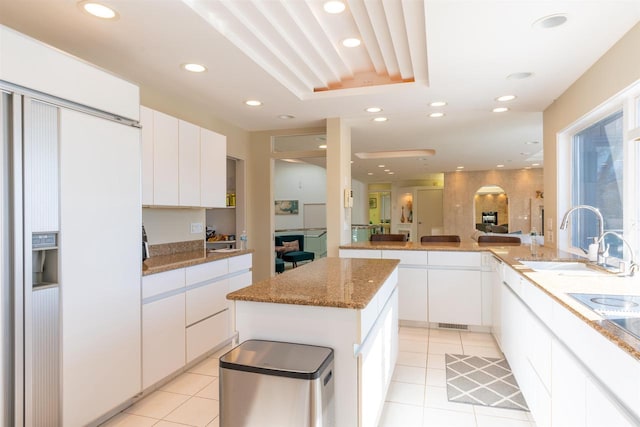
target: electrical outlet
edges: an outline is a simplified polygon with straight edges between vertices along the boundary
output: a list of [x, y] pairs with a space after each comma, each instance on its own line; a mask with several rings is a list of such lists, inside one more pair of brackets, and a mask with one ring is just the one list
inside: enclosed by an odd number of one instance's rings
[[202, 233], [203, 231], [203, 224], [201, 223], [191, 223], [191, 234], [195, 234]]

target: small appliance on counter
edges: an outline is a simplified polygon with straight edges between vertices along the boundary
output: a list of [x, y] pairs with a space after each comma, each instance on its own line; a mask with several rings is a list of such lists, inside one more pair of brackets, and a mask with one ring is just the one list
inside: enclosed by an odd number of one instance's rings
[[149, 259], [149, 248], [147, 235], [143, 224], [142, 227], [142, 259], [143, 263], [148, 257]]

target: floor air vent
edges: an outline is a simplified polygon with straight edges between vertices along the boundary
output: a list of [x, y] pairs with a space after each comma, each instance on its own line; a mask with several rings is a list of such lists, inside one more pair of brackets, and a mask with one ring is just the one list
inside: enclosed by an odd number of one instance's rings
[[451, 329], [464, 330], [468, 330], [468, 325], [457, 324], [447, 323], [438, 323], [438, 327], [441, 328]]

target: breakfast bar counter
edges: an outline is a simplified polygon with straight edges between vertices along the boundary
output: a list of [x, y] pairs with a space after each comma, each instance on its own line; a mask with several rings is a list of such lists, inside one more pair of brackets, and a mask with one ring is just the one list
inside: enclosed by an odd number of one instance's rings
[[234, 328], [241, 342], [251, 339], [288, 342], [324, 346], [334, 349], [335, 413], [335, 426], [377, 426], [398, 354], [397, 273], [398, 260], [322, 258], [272, 278], [228, 294], [226, 298], [232, 302]]

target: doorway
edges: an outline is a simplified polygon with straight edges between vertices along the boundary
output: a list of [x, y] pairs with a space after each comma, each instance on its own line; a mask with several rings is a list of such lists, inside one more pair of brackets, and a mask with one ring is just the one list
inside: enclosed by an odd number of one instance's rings
[[417, 232], [417, 242], [423, 236], [443, 234], [444, 229], [443, 208], [443, 189], [423, 189], [417, 191], [417, 213], [418, 217]]

